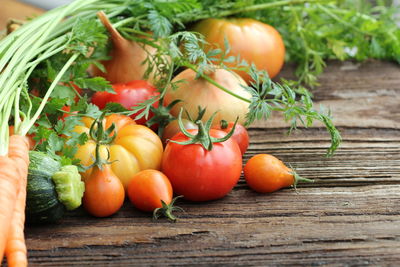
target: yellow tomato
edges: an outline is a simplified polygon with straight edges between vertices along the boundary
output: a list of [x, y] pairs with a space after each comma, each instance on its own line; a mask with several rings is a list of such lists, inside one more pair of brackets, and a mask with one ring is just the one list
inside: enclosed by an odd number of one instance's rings
[[[107, 148], [110, 154], [111, 168], [115, 175], [119, 178], [126, 189], [132, 177], [141, 170], [150, 169], [159, 170], [163, 151], [163, 146], [159, 137], [150, 129], [142, 125], [137, 125], [130, 117], [116, 114], [105, 117], [104, 123], [104, 127], [107, 128], [115, 122], [117, 136], [111, 144], [100, 146], [100, 154], [103, 159], [107, 159]], [[83, 166], [89, 166], [93, 163], [96, 144], [89, 136], [89, 140], [84, 145], [79, 146], [75, 158], [80, 160]], [[76, 126], [74, 131], [78, 133], [85, 133], [89, 134], [90, 127], [94, 120], [90, 118], [86, 117], [82, 119], [83, 125]], [[93, 169], [87, 169], [82, 175], [85, 181], [90, 175]]]

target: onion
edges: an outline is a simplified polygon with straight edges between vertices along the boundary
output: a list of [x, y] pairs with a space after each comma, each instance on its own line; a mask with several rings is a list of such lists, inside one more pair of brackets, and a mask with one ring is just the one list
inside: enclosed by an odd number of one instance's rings
[[[171, 115], [178, 116], [179, 112], [182, 107], [187, 110], [192, 118], [196, 118], [198, 113], [198, 105], [207, 109], [202, 119], [203, 122], [206, 122], [214, 112], [219, 111], [214, 119], [213, 124], [216, 125], [223, 119], [227, 121], [234, 121], [239, 117], [238, 123], [244, 124], [246, 115], [249, 109], [249, 103], [236, 97], [231, 95], [212, 84], [203, 78], [196, 78], [196, 72], [191, 69], [186, 69], [177, 75], [172, 81], [176, 88], [169, 87], [164, 98], [166, 105], [177, 99], [183, 100], [170, 109]], [[228, 71], [224, 69], [215, 69], [215, 71], [208, 73], [208, 76], [219, 84], [235, 94], [249, 100], [251, 99], [251, 94], [242, 87], [247, 85], [241, 77], [233, 72]], [[184, 117], [188, 118], [184, 111]]]
[[[133, 80], [141, 80], [145, 78], [144, 76], [149, 65], [146, 60], [148, 56], [156, 55], [157, 49], [151, 46], [125, 39], [112, 25], [106, 16], [104, 12], [101, 11], [97, 13], [99, 18], [110, 34], [113, 47], [109, 55], [112, 59], [100, 62], [105, 66], [106, 72], [102, 72], [98, 67], [92, 65], [92, 74], [95, 76], [100, 76], [112, 83], [127, 83]], [[155, 79], [155, 69], [148, 76], [147, 80], [152, 84]]]

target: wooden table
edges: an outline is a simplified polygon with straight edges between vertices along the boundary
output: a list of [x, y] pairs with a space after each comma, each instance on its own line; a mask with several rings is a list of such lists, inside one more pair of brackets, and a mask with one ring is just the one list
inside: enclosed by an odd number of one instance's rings
[[37, 16], [43, 12], [44, 11], [40, 9], [27, 4], [25, 4], [15, 0], [0, 0], [0, 30], [2, 30], [7, 24], [10, 19], [16, 19], [23, 20], [29, 17]]
[[[97, 219], [89, 216], [82, 210], [71, 213], [60, 224], [25, 228], [31, 266], [64, 266], [93, 264], [158, 266], [163, 265], [228, 265], [293, 265], [317, 266], [322, 265], [351, 266], [372, 265], [377, 266], [396, 265], [400, 262], [400, 67], [393, 63], [370, 61], [361, 64], [329, 62], [327, 70], [320, 80], [321, 86], [314, 91], [316, 104], [322, 104], [331, 108], [344, 140], [342, 145], [333, 158], [324, 158], [329, 138], [325, 130], [318, 125], [312, 128], [300, 130], [289, 136], [285, 135], [287, 127], [278, 115], [266, 122], [259, 122], [250, 127], [251, 145], [244, 157], [244, 162], [257, 153], [270, 153], [293, 165], [302, 176], [315, 179], [315, 183], [298, 186], [298, 193], [291, 189], [285, 189], [275, 193], [262, 195], [249, 190], [243, 178], [228, 196], [220, 200], [206, 203], [193, 203], [181, 201], [180, 205], [185, 211], [175, 224], [165, 220], [151, 221], [151, 215], [136, 211], [128, 202], [121, 211], [111, 218]], [[291, 76], [292, 68], [286, 67], [282, 76]]]

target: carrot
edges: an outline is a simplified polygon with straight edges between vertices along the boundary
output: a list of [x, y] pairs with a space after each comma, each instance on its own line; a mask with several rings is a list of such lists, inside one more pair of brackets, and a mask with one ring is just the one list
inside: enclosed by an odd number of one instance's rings
[[26, 198], [26, 190], [29, 161], [29, 143], [28, 138], [16, 135], [10, 137], [8, 157], [15, 161], [18, 167], [19, 183], [19, 190], [8, 236], [5, 253], [7, 258], [8, 266], [15, 266], [20, 267], [27, 266], [27, 250], [24, 235], [25, 212]]
[[19, 181], [18, 182], [19, 177], [18, 168], [14, 160], [11, 159], [6, 156], [0, 156], [0, 263], [2, 261], [9, 232], [10, 227], [12, 218], [14, 211], [17, 197]]

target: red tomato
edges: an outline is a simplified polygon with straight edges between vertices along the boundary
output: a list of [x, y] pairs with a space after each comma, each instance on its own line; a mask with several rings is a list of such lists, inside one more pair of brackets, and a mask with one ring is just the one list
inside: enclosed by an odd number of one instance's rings
[[313, 181], [308, 179], [303, 178], [296, 174], [293, 170], [289, 168], [280, 160], [272, 155], [266, 154], [258, 154], [249, 159], [244, 168], [244, 174], [246, 181], [250, 188], [258, 192], [263, 193], [268, 193], [273, 192], [285, 187], [294, 186], [300, 181], [307, 182]]
[[98, 217], [106, 217], [111, 215], [117, 212], [121, 207], [124, 201], [125, 197], [125, 193], [124, 188], [121, 182], [118, 178], [112, 171], [110, 165], [103, 165], [101, 170], [98, 166], [93, 167], [93, 171], [91, 172], [90, 176], [85, 182], [85, 190], [83, 200], [83, 204], [85, 209], [92, 215]]
[[[219, 19], [210, 18], [201, 21], [194, 26], [193, 30], [201, 33], [205, 36], [205, 40], [211, 45], [205, 48], [208, 50], [218, 48], [225, 49], [224, 42], [226, 37], [230, 46], [230, 51], [228, 55], [238, 57], [240, 54], [240, 59], [246, 60], [249, 64], [254, 63], [259, 70], [266, 70], [271, 78], [276, 76], [279, 72], [284, 64], [285, 52], [285, 48], [283, 40], [281, 36], [277, 30], [271, 26], [253, 19], [245, 18]], [[243, 71], [235, 70], [246, 82], [250, 82], [250, 75]], [[233, 68], [238, 63], [225, 63]]]
[[[113, 84], [114, 94], [106, 92], [97, 92], [93, 95], [92, 99], [92, 103], [96, 105], [101, 109], [105, 108], [106, 104], [110, 102], [115, 102], [120, 104], [126, 108], [130, 109], [138, 104], [143, 102], [148, 99], [159, 94], [156, 88], [146, 81], [142, 80], [136, 80], [126, 83], [121, 83]], [[147, 122], [146, 121], [152, 117], [151, 112], [146, 120], [144, 117], [134, 121], [137, 123], [143, 125]], [[138, 114], [137, 112], [131, 116], [134, 120]], [[155, 103], [154, 106], [157, 107], [159, 103]]]
[[[214, 143], [212, 150], [208, 151], [200, 144], [183, 145], [172, 142], [168, 142], [162, 160], [162, 171], [168, 177], [172, 184], [175, 193], [182, 195], [186, 199], [194, 201], [207, 201], [221, 198], [228, 194], [235, 185], [240, 177], [242, 169], [242, 159], [240, 150], [236, 142], [229, 138], [226, 142]], [[226, 133], [222, 131], [211, 129], [210, 134], [212, 137], [219, 138], [225, 137]], [[190, 140], [183, 133], [179, 133], [171, 139], [175, 141], [184, 142]], [[198, 130], [188, 130], [190, 133], [195, 134]]]
[[[72, 115], [69, 113], [71, 111], [71, 107], [69, 106], [64, 106], [63, 105], [62, 110], [67, 112], [63, 113], [63, 114], [61, 118], [63, 121], [68, 117]], [[75, 111], [71, 113], [77, 114], [78, 112], [79, 111]]]
[[[72, 82], [69, 83], [74, 87], [74, 88], [79, 95], [82, 96], [82, 89]], [[77, 94], [74, 99], [76, 103], [77, 102], [78, 102], [80, 98]]]
[[167, 205], [171, 203], [173, 194], [172, 187], [171, 183], [165, 175], [159, 171], [153, 170], [148, 169], [140, 172], [134, 175], [129, 183], [127, 192], [130, 200], [134, 206], [140, 210], [144, 211], [151, 212], [158, 208], [162, 208], [162, 204], [161, 200], [165, 202]]
[[[249, 145], [249, 136], [247, 131], [245, 127], [240, 124], [236, 124], [234, 132], [231, 138], [237, 142], [241, 151], [242, 155], [245, 153]], [[228, 133], [232, 130], [234, 123], [235, 122], [231, 122], [227, 123], [225, 120], [225, 122], [221, 122], [219, 126], [214, 126], [213, 128], [224, 131], [224, 132]]]

